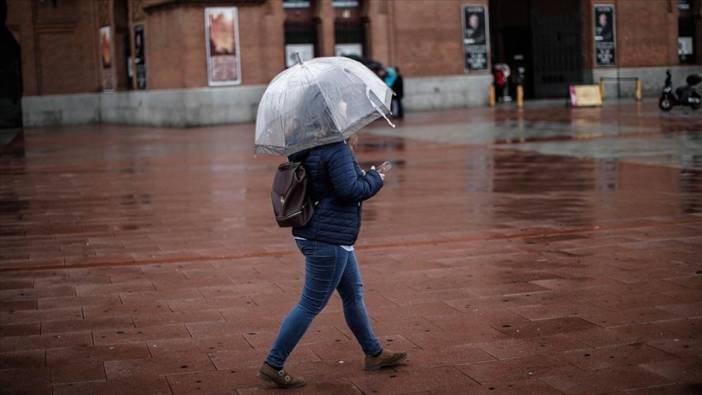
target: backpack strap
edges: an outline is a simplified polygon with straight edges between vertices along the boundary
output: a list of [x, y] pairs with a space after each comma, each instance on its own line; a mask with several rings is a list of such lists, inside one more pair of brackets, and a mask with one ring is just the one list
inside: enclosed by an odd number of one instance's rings
[[[313, 148], [310, 148], [293, 154], [288, 157], [288, 162], [296, 162], [302, 164], [304, 167], [304, 162], [306, 161], [310, 154]], [[317, 199], [312, 202], [314, 206], [318, 206], [322, 199], [326, 198], [330, 193], [326, 192]]]

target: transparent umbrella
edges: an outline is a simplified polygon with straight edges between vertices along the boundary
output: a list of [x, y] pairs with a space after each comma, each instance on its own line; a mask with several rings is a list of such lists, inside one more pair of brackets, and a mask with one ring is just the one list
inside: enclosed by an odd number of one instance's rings
[[297, 55], [298, 62], [275, 77], [264, 92], [258, 108], [256, 123], [255, 146], [257, 153], [288, 155], [317, 146], [344, 140], [374, 120], [382, 116], [394, 127], [388, 118], [392, 92], [383, 81], [361, 63], [345, 57], [331, 57], [315, 58], [303, 63]]

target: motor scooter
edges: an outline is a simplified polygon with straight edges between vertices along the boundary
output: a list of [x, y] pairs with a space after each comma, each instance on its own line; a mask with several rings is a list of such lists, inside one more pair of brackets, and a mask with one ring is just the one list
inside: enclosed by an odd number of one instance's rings
[[701, 98], [699, 93], [695, 90], [694, 86], [698, 84], [702, 81], [702, 77], [698, 74], [692, 74], [686, 77], [686, 85], [673, 90], [670, 70], [666, 70], [666, 78], [663, 90], [659, 99], [659, 106], [661, 110], [668, 112], [675, 106], [687, 106], [694, 110], [699, 109], [701, 104]]

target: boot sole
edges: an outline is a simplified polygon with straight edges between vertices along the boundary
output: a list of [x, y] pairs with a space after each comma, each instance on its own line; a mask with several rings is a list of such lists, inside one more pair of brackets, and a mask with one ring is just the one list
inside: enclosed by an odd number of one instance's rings
[[266, 382], [270, 383], [274, 383], [274, 380], [272, 379], [268, 376], [259, 372], [257, 373], [257, 377], [261, 379]]
[[370, 371], [375, 371], [379, 370], [383, 368], [396, 366], [404, 363], [407, 359], [407, 355], [402, 356], [404, 357], [397, 359], [399, 360], [379, 364], [379, 365], [368, 366], [368, 365], [365, 366], [365, 370]]
[[278, 383], [270, 377], [260, 372], [258, 372], [256, 376], [264, 381], [264, 382], [271, 383], [277, 386], [278, 388], [285, 389], [297, 388], [302, 387], [306, 385], [306, 382], [304, 382], [292, 385], [282, 385]]

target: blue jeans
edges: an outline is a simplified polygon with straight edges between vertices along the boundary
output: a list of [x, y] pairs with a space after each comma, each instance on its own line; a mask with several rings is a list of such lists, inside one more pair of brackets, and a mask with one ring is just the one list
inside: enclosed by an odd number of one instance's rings
[[354, 251], [345, 250], [339, 246], [311, 240], [296, 240], [298, 246], [305, 258], [305, 283], [299, 303], [294, 306], [282, 323], [279, 333], [266, 359], [269, 364], [276, 367], [282, 367], [289, 355], [302, 337], [314, 318], [323, 310], [334, 291], [337, 290], [342, 298], [344, 313], [347, 324], [360, 344], [364, 353], [368, 355], [376, 355], [382, 351], [382, 346], [372, 331], [363, 298], [363, 285]]

